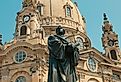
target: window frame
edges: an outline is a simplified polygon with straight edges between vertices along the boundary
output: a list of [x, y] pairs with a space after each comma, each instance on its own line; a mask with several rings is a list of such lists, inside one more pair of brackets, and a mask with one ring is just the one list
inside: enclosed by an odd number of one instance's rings
[[65, 13], [66, 17], [72, 17], [72, 8], [70, 6], [66, 6], [65, 9]]
[[[44, 15], [44, 5], [40, 3], [38, 3], [36, 8], [39, 12], [41, 16]], [[37, 9], [40, 7], [40, 10]]]
[[27, 26], [23, 25], [25, 26], [21, 26], [20, 31], [20, 36], [27, 35]]
[[[88, 69], [92, 72], [96, 72], [97, 68], [97, 64], [96, 60], [92, 57], [89, 57], [87, 61], [87, 65]], [[93, 61], [93, 65], [95, 62], [95, 65], [94, 64], [92, 69], [92, 66], [90, 66], [92, 63], [92, 59]], [[89, 60], [90, 61], [91, 58], [91, 64], [90, 64]], [[93, 67], [95, 66], [95, 68]]]
[[[79, 47], [80, 51], [82, 49], [84, 49], [84, 42], [82, 38], [80, 37], [76, 37], [76, 40], [77, 45], [78, 43], [79, 42], [80, 43]], [[81, 42], [79, 41], [77, 41], [78, 39], [79, 40], [80, 38]]]
[[[17, 63], [21, 63], [25, 61], [27, 57], [27, 53], [26, 52], [21, 50], [21, 51], [16, 52], [14, 57], [14, 61]], [[20, 57], [22, 58], [19, 58]], [[18, 59], [17, 60], [17, 58], [18, 58]]]
[[[117, 53], [118, 52], [114, 49], [110, 50], [111, 59], [114, 60], [118, 60]], [[114, 53], [115, 51], [115, 55]]]

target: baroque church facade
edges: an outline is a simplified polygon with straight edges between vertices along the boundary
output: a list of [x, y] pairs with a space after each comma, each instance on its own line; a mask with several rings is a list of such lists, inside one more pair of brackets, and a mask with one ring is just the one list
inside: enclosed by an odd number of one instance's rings
[[10, 42], [3, 45], [0, 42], [0, 82], [47, 82], [48, 72], [48, 60], [49, 54], [47, 44], [47, 39], [49, 35], [55, 34], [55, 28], [60, 25], [65, 29], [65, 36], [69, 38], [71, 42], [80, 44], [78, 47], [80, 52], [79, 59], [79, 63], [76, 69], [77, 69], [78, 82], [121, 82], [121, 52], [119, 47], [118, 36], [113, 30], [113, 27], [106, 16], [106, 14], [104, 14], [104, 21], [102, 27], [103, 34], [102, 35], [102, 45], [105, 51], [103, 53], [99, 51], [95, 48], [91, 46], [91, 42], [86, 32], [86, 24], [85, 19], [80, 13], [78, 8], [77, 3], [72, 2], [72, 0], [23, 0], [22, 5], [22, 9], [17, 13], [16, 22], [16, 26], [15, 30], [14, 37]]

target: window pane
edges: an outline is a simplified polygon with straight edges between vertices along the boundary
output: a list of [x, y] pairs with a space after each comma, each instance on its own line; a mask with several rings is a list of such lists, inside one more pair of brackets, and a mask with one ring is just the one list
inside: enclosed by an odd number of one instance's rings
[[27, 27], [26, 26], [22, 26], [20, 30], [20, 35], [26, 35], [27, 31]]
[[37, 8], [38, 12], [39, 10], [40, 15], [43, 15], [43, 5], [38, 5]]
[[76, 43], [80, 45], [76, 47], [80, 48], [78, 49], [83, 49], [84, 47], [82, 38], [78, 37], [76, 39]]
[[41, 6], [37, 6], [38, 11], [41, 12]]
[[20, 51], [16, 54], [15, 58], [16, 62], [20, 63], [21, 62], [26, 58], [26, 53], [22, 51]]
[[115, 60], [117, 60], [116, 51], [115, 50], [111, 50], [110, 52], [111, 54], [111, 58]]
[[21, 76], [17, 78], [15, 82], [26, 82], [26, 78], [23, 76]]
[[88, 63], [90, 69], [94, 71], [96, 68], [96, 63], [94, 59], [93, 58], [89, 58]]
[[72, 17], [71, 16], [71, 8], [70, 7], [66, 7], [66, 16]]

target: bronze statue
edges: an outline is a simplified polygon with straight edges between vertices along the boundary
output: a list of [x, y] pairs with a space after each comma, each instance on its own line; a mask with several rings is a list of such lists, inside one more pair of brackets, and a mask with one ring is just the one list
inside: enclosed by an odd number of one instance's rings
[[48, 82], [76, 82], [77, 80], [76, 72], [75, 67], [75, 65], [76, 67], [78, 63], [79, 55], [78, 57], [79, 53], [78, 48], [77, 48], [72, 44], [68, 41], [64, 35], [65, 34], [65, 30], [60, 26], [58, 26], [56, 30], [56, 35], [50, 36], [49, 35], [48, 41], [49, 57], [49, 65], [48, 78]]

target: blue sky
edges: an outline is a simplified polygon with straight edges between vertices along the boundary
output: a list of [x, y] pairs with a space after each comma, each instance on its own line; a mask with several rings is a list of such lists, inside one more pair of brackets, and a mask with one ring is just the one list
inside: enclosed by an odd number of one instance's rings
[[[121, 27], [121, 9], [120, 11], [121, 5], [121, 0], [73, 0], [76, 1], [78, 4], [79, 9], [81, 13], [81, 14], [85, 16], [86, 20], [87, 32], [88, 35], [91, 40], [92, 44], [92, 46], [96, 47], [98, 50], [102, 51], [103, 49], [101, 41], [102, 33], [103, 16], [104, 11], [106, 13], [107, 13], [109, 19], [113, 26], [113, 30], [117, 33], [118, 33], [119, 39], [119, 43], [121, 40], [121, 31], [120, 33]], [[3, 37], [3, 42], [5, 42], [10, 41], [13, 37], [14, 30], [16, 25], [15, 18], [16, 18], [16, 14], [21, 8], [21, 6], [22, 0], [2, 0], [0, 3], [0, 33], [2, 33]]]
[[[87, 23], [86, 24], [87, 28], [87, 32], [91, 40], [92, 44], [92, 46], [93, 46], [102, 51], [103, 49], [101, 41], [102, 33], [103, 16], [104, 11], [108, 16], [108, 20], [109, 19], [113, 26], [113, 30], [117, 33], [118, 33], [119, 41], [121, 44], [121, 21], [120, 23], [121, 19], [121, 0], [74, 0], [78, 2], [78, 4], [81, 14], [85, 16], [86, 18]], [[120, 44], [119, 46], [121, 47]]]

